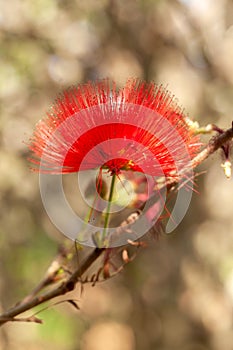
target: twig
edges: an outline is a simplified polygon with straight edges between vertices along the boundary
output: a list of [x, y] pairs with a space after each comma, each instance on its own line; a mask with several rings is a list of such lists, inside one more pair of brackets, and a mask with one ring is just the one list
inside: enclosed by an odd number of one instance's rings
[[210, 140], [206, 147], [194, 158], [193, 159], [191, 163], [192, 167], [195, 168], [212, 154], [220, 148], [226, 143], [230, 141], [233, 137], [233, 121], [232, 123], [232, 127], [223, 132], [218, 134], [217, 136], [213, 136]]
[[18, 304], [7, 311], [0, 315], [0, 326], [9, 321], [14, 321], [14, 317], [34, 307], [54, 298], [58, 296], [63, 295], [73, 290], [75, 286], [79, 279], [88, 268], [97, 260], [104, 250], [102, 249], [96, 248], [81, 264], [79, 268], [65, 281], [55, 288], [51, 290], [33, 298], [23, 303]]

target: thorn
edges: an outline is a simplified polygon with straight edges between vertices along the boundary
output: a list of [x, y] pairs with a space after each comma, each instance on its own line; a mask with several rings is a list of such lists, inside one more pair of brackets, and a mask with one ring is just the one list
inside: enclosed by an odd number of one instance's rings
[[218, 125], [212, 124], [212, 130], [219, 133], [220, 134], [225, 133], [223, 132], [225, 131], [217, 126]]

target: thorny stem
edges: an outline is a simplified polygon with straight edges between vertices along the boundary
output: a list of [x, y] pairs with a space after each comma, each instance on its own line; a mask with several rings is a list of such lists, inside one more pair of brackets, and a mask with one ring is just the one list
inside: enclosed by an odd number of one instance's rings
[[[93, 264], [106, 249], [104, 248], [96, 248], [80, 265], [74, 272], [74, 273], [59, 285], [41, 295], [35, 296], [32, 298], [25, 298], [22, 302], [17, 304], [11, 308], [7, 311], [3, 312], [0, 316], [0, 326], [4, 324], [9, 321], [15, 321], [20, 320], [16, 316], [34, 307], [54, 298], [65, 294], [73, 290], [76, 284], [79, 280], [83, 273], [87, 271], [89, 267]], [[209, 142], [205, 148], [193, 159], [191, 164], [193, 168], [197, 167], [200, 164], [216, 151], [223, 146], [233, 138], [233, 122], [232, 127], [220, 134], [211, 138]], [[180, 179], [172, 179], [169, 183], [165, 183], [164, 187], [170, 188], [178, 183]], [[111, 197], [109, 194], [110, 202], [111, 204], [113, 193], [113, 187], [115, 179], [112, 182], [112, 192]], [[105, 219], [105, 223], [107, 227], [110, 218]], [[108, 207], [108, 212], [110, 209]]]
[[83, 274], [98, 258], [102, 253], [105, 250], [103, 249], [96, 248], [81, 264], [77, 270], [65, 281], [55, 288], [51, 290], [33, 298], [23, 303], [19, 303], [7, 311], [0, 315], [0, 326], [9, 321], [16, 320], [14, 321], [18, 321], [14, 317], [34, 307], [54, 298], [58, 296], [63, 295], [73, 290], [76, 284], [79, 279]]

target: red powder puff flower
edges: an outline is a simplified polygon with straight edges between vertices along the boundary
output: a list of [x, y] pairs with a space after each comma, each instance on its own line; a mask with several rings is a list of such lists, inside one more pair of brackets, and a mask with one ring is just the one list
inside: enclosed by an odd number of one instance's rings
[[182, 170], [189, 165], [190, 160], [195, 156], [200, 146], [197, 138], [192, 133], [180, 108], [170, 93], [161, 86], [136, 80], [128, 80], [125, 86], [121, 89], [117, 90], [115, 83], [108, 80], [97, 81], [71, 88], [60, 95], [52, 106], [46, 118], [42, 119], [37, 125], [29, 146], [34, 155], [32, 161], [40, 171], [53, 174], [68, 173], [97, 168], [107, 168], [111, 175], [118, 174], [123, 170], [132, 170], [142, 172], [149, 175], [170, 177], [175, 176]]

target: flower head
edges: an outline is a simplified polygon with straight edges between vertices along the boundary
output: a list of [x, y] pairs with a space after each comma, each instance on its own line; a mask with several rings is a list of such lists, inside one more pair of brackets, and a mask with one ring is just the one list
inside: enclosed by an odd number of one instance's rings
[[52, 106], [46, 117], [37, 124], [29, 146], [34, 155], [32, 161], [36, 166], [40, 165], [40, 171], [53, 174], [68, 173], [97, 168], [106, 168], [111, 175], [118, 174], [123, 170], [130, 170], [142, 172], [155, 176], [162, 174], [167, 177], [175, 175], [188, 164], [190, 159], [195, 156], [200, 146], [197, 139], [192, 132], [181, 109], [177, 104], [173, 96], [164, 88], [153, 83], [142, 82], [136, 79], [128, 80], [122, 89], [117, 90], [115, 83], [107, 79], [96, 82], [91, 82], [71, 88], [59, 96]]

